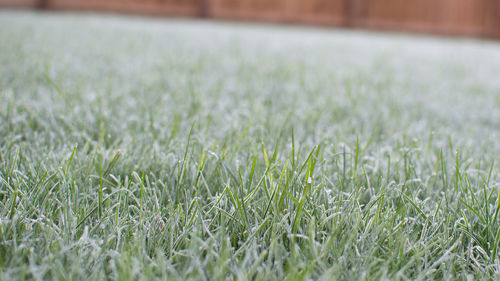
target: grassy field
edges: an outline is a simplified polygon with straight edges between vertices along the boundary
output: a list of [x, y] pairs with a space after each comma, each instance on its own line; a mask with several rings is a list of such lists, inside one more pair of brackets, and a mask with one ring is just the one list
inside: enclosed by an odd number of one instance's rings
[[495, 161], [500, 155], [500, 44], [474, 40], [292, 27], [129, 17], [0, 11], [0, 280], [428, 280], [472, 280], [500, 278], [500, 171]]

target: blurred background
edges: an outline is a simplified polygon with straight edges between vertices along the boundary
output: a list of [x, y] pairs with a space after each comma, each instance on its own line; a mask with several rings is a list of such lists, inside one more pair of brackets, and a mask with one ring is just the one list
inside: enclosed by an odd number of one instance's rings
[[194, 17], [221, 19], [319, 25], [352, 28], [405, 31], [424, 33], [468, 36], [500, 39], [500, 0], [419, 0], [415, 1], [403, 0], [0, 0], [0, 7], [83, 11], [99, 11], [143, 14], [161, 16]]

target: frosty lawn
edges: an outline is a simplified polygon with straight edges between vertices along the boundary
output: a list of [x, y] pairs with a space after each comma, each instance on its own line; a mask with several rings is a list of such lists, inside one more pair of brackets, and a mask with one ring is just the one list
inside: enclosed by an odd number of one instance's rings
[[291, 27], [129, 17], [0, 11], [0, 280], [42, 279], [47, 280], [156, 280], [293, 280], [456, 279], [460, 280], [494, 278], [500, 275], [500, 197], [500, 171], [495, 162], [500, 156], [500, 44], [472, 40]]

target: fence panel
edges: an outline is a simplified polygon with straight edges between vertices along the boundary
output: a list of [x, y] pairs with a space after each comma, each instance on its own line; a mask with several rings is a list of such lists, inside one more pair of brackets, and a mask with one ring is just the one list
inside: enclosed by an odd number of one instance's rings
[[0, 7], [8, 7], [29, 8], [37, 8], [39, 4], [39, 0], [0, 0]]
[[417, 31], [436, 33], [471, 35], [479, 36], [483, 35], [484, 31], [486, 14], [486, 3], [488, 0], [426, 0], [413, 1], [399, 0], [365, 0], [363, 5], [364, 13], [358, 25], [369, 28], [378, 28]]
[[386, 29], [460, 35], [483, 36], [500, 38], [500, 0], [418, 0], [414, 1], [406, 0], [0, 0], [0, 6], [17, 7], [82, 10], [104, 11], [197, 17], [209, 17], [223, 19], [269, 21], [279, 22], [315, 24], [334, 26], [343, 26], [373, 29]]
[[408, 29], [418, 31], [433, 31], [437, 18], [437, 12], [435, 8], [437, 1], [433, 0], [405, 1], [407, 0], [367, 0], [363, 2], [361, 17], [358, 21], [357, 19], [356, 25], [371, 28], [394, 29]]
[[140, 13], [158, 15], [192, 16], [198, 16], [200, 12], [199, 0], [44, 0], [47, 2], [46, 7], [53, 9], [76, 9], [81, 10], [104, 11], [134, 13]]
[[445, 33], [479, 35], [484, 33], [485, 20], [486, 16], [486, 1], [476, 0], [443, 0], [439, 2], [439, 14], [437, 21], [439, 31]]
[[343, 23], [344, 19], [344, 4], [347, 0], [276, 0], [272, 1], [266, 0], [212, 0], [210, 14], [216, 18], [256, 20], [261, 20], [283, 22], [292, 22], [331, 25], [339, 25]]
[[283, 22], [288, 22], [292, 20], [294, 1], [280, 0], [275, 0], [271, 1], [267, 0], [212, 0], [210, 3], [210, 15], [215, 18], [228, 19], [259, 20]]
[[296, 6], [294, 10], [294, 20], [299, 22], [306, 23], [318, 24], [333, 25], [343, 25], [347, 22], [346, 18], [347, 0], [297, 0]]

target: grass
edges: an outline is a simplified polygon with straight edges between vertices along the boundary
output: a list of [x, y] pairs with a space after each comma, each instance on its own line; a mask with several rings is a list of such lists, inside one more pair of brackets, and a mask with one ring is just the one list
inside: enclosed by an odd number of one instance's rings
[[500, 44], [475, 40], [291, 27], [129, 17], [0, 11], [0, 280], [388, 280], [499, 279], [500, 204], [498, 158], [500, 154]]

